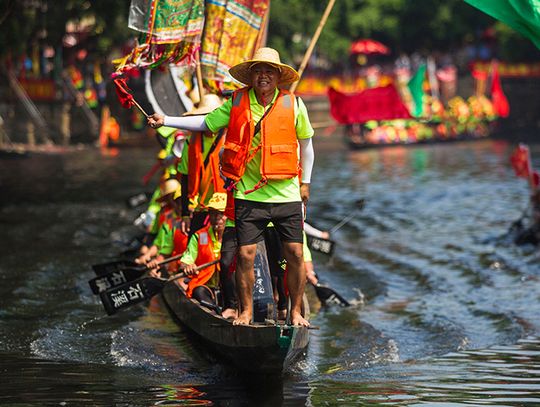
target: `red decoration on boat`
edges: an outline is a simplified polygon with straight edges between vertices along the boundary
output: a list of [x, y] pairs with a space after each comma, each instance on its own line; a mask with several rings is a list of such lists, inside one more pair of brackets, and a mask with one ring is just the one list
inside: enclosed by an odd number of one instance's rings
[[529, 178], [532, 171], [529, 149], [525, 144], [520, 144], [512, 154], [510, 160], [516, 176], [525, 178]]
[[351, 44], [350, 51], [351, 54], [379, 54], [386, 55], [390, 54], [389, 48], [383, 44], [377, 41], [369, 39], [359, 39]]
[[491, 93], [491, 97], [495, 111], [500, 117], [508, 117], [510, 112], [509, 103], [503, 91], [501, 83], [499, 74], [498, 65], [495, 63], [493, 67], [492, 78]]
[[328, 93], [330, 104], [330, 111], [334, 119], [342, 124], [364, 123], [371, 120], [378, 120], [408, 119], [412, 118], [407, 108], [402, 101], [394, 85], [389, 85], [382, 87], [372, 88], [356, 94], [347, 95], [332, 88], [329, 89]]

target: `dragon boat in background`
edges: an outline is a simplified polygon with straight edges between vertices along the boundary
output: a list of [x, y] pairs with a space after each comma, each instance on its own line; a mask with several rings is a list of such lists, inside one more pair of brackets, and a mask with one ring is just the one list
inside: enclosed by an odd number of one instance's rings
[[[472, 140], [489, 137], [499, 117], [495, 113], [491, 102], [486, 96], [472, 96], [465, 100], [457, 95], [449, 101], [446, 110], [440, 101], [434, 100], [428, 105], [429, 115], [424, 118], [413, 118], [405, 112], [401, 117], [396, 118], [381, 116], [374, 116], [369, 118], [343, 122], [342, 120], [337, 120], [341, 123], [346, 125], [346, 140], [349, 146], [355, 149], [371, 147], [379, 147], [391, 145], [406, 145], [424, 143], [445, 142], [463, 140]], [[332, 109], [336, 109], [335, 103], [352, 105], [366, 96], [362, 94], [356, 95], [346, 95], [330, 90]], [[395, 100], [392, 104], [403, 103], [399, 100]], [[376, 92], [383, 91], [383, 89], [372, 89]]]
[[[445, 142], [461, 140], [474, 140], [488, 137], [492, 133], [499, 117], [507, 117], [509, 113], [509, 106], [502, 89], [496, 63], [484, 71], [474, 70], [473, 74], [476, 84], [474, 95], [464, 98], [458, 95], [451, 95], [444, 104], [438, 90], [439, 86], [435, 74], [430, 74], [426, 67], [430, 65], [429, 60], [427, 65], [420, 66], [414, 76], [405, 83], [398, 77], [383, 86], [375, 86], [354, 94], [347, 94], [331, 88], [327, 91], [330, 104], [330, 113], [335, 120], [346, 127], [345, 135], [347, 144], [353, 149], [394, 145], [408, 145], [422, 143]], [[490, 98], [485, 95], [486, 84], [491, 75]]]

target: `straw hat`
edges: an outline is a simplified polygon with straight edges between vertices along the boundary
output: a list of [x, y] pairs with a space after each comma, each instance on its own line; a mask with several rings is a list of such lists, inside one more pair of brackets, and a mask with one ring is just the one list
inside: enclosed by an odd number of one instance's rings
[[212, 195], [212, 196], [207, 205], [206, 205], [208, 209], [214, 209], [221, 212], [225, 211], [226, 206], [227, 194], [222, 192], [217, 192]]
[[246, 61], [236, 65], [229, 69], [229, 72], [233, 78], [245, 84], [250, 85], [250, 70], [256, 63], [266, 63], [278, 68], [281, 74], [278, 85], [284, 85], [299, 81], [299, 75], [295, 69], [288, 65], [281, 63], [279, 53], [274, 49], [268, 47], [258, 48], [251, 60]]
[[179, 182], [175, 179], [168, 179], [161, 185], [160, 190], [160, 196], [155, 200], [158, 202], [164, 201], [167, 196], [173, 194], [173, 199], [176, 199], [181, 196], [181, 186]]
[[211, 112], [222, 105], [222, 102], [218, 95], [212, 94], [205, 94], [202, 99], [197, 108], [195, 108], [190, 111], [183, 114], [183, 116], [203, 115]]

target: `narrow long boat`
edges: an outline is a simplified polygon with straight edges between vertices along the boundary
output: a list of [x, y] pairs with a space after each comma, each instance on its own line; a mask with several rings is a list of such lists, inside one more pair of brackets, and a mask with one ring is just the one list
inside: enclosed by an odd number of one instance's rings
[[[294, 362], [306, 350], [309, 340], [309, 330], [304, 327], [281, 325], [269, 320], [265, 323], [254, 323], [248, 326], [234, 326], [230, 320], [225, 319], [209, 308], [200, 305], [198, 301], [188, 298], [183, 290], [175, 280], [166, 285], [162, 293], [162, 298], [176, 320], [193, 333], [216, 355], [234, 366], [240, 371], [269, 374], [279, 374]], [[305, 315], [309, 316], [309, 308], [305, 299]]]

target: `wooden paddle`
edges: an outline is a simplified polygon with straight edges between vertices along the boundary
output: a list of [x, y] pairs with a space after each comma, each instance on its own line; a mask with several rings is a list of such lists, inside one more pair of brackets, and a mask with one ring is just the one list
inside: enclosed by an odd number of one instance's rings
[[315, 290], [317, 296], [319, 300], [324, 305], [331, 303], [335, 303], [343, 307], [350, 306], [350, 303], [342, 296], [330, 287], [324, 286], [319, 283], [317, 285], [312, 284]]
[[[134, 280], [140, 277], [150, 269], [146, 265], [137, 265], [134, 267], [127, 267], [122, 269], [118, 269], [112, 272], [101, 275], [88, 281], [91, 289], [94, 294], [97, 294], [124, 284]], [[158, 267], [172, 262], [181, 258], [182, 254], [173, 256], [158, 263]]]
[[332, 256], [335, 246], [335, 241], [329, 239], [325, 239], [308, 235], [307, 234], [308, 244], [310, 249], [327, 255]]
[[[336, 244], [334, 240], [328, 239], [307, 235], [309, 248], [315, 251], [332, 256]], [[365, 203], [364, 199], [360, 199], [355, 202], [356, 203], [356, 207], [354, 211], [345, 217], [332, 228], [329, 232], [334, 233], [356, 216], [359, 211], [363, 209]]]
[[[100, 293], [100, 298], [107, 314], [112, 315], [121, 310], [131, 306], [145, 301], [160, 293], [166, 284], [180, 278], [185, 277], [185, 273], [181, 273], [167, 279], [165, 278], [157, 278], [147, 277], [134, 281], [126, 283]], [[196, 271], [202, 270], [219, 262], [219, 260], [216, 260], [197, 266]]]
[[132, 209], [137, 207], [145, 203], [149, 202], [150, 199], [152, 195], [151, 193], [143, 192], [136, 194], [129, 197], [126, 201], [126, 205], [130, 208]]
[[365, 199], [360, 199], [355, 202], [356, 206], [352, 213], [343, 218], [340, 222], [330, 229], [330, 234], [334, 233], [347, 223], [357, 215], [359, 211], [363, 209], [365, 203]]
[[101, 276], [107, 274], [120, 270], [128, 268], [137, 267], [141, 265], [129, 260], [117, 260], [115, 261], [105, 263], [97, 264], [91, 266], [97, 276]]

